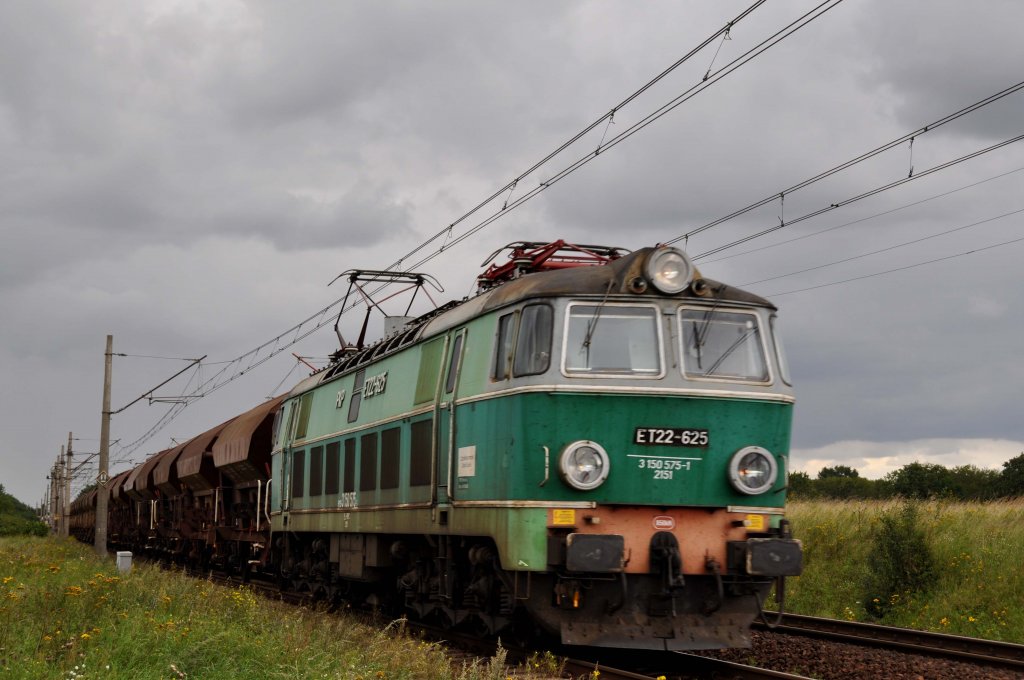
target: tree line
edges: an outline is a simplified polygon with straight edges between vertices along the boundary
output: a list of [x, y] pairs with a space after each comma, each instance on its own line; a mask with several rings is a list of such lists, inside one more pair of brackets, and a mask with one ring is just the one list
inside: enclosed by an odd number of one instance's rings
[[48, 533], [48, 526], [40, 521], [34, 510], [6, 492], [2, 484], [0, 484], [0, 536], [21, 535], [26, 534], [44, 536]]
[[906, 465], [877, 480], [862, 478], [856, 469], [843, 465], [822, 468], [814, 479], [806, 472], [794, 472], [789, 475], [789, 495], [794, 499], [832, 498], [837, 499], [887, 499], [896, 498], [919, 499], [940, 498], [977, 501], [1005, 498], [1024, 497], [1024, 452], [1004, 463], [1002, 470], [984, 469], [971, 465], [948, 467], [936, 464], [914, 462]]

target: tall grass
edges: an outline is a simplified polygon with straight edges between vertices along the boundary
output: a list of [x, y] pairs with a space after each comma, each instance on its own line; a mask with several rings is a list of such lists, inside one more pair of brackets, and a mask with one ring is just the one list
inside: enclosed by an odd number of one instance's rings
[[468, 680], [506, 677], [501, 660], [456, 668], [441, 648], [388, 630], [380, 631], [344, 617], [332, 616], [259, 598], [246, 588], [229, 588], [136, 562], [131, 572], [118, 575], [111, 560], [99, 560], [89, 548], [70, 540], [3, 537], [0, 541], [0, 679], [129, 680], [205, 678], [255, 679], [338, 678], [370, 680], [417, 678]]
[[[787, 581], [787, 610], [799, 613], [852, 620], [876, 621], [869, 611], [879, 614], [885, 624], [1024, 643], [1024, 610], [1021, 606], [1024, 586], [1024, 500], [979, 503], [935, 501], [917, 503], [913, 514], [933, 563], [928, 583], [917, 589], [872, 594], [871, 586], [879, 584], [880, 552], [898, 556], [882, 529], [905, 511], [900, 501], [808, 501], [791, 503], [786, 514], [793, 522], [795, 536], [805, 543], [805, 574]], [[901, 560], [913, 559], [905, 553]], [[871, 602], [876, 597], [887, 601]]]

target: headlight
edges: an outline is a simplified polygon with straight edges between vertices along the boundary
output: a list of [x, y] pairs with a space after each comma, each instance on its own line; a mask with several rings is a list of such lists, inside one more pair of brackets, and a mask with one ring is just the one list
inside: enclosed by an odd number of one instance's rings
[[601, 485], [608, 476], [610, 463], [608, 455], [600, 445], [592, 441], [585, 440], [575, 442], [567, 446], [561, 455], [559, 468], [562, 479], [571, 487], [585, 491], [594, 489]]
[[649, 256], [645, 266], [645, 275], [658, 290], [666, 294], [676, 294], [681, 292], [689, 286], [692, 280], [694, 268], [687, 256], [680, 250], [670, 247], [662, 247], [653, 251]]
[[735, 489], [741, 493], [749, 495], [756, 495], [768, 491], [776, 481], [778, 471], [774, 456], [764, 448], [756, 446], [749, 446], [738, 451], [731, 458], [728, 469], [730, 482]]

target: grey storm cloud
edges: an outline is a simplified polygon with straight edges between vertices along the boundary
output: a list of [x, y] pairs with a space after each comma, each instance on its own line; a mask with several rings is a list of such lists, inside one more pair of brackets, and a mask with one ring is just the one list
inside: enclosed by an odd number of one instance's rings
[[[104, 335], [124, 353], [228, 360], [281, 333], [344, 293], [325, 284], [346, 268], [383, 268], [513, 179], [743, 10], [748, 3], [425, 3], [122, 2], [71, 4], [17, 0], [0, 5], [0, 367], [8, 389], [0, 397], [8, 453], [0, 454], [1, 483], [34, 502], [50, 460], [69, 430], [95, 438]], [[868, 449], [841, 442], [889, 443], [946, 457], [953, 441], [1024, 441], [1014, 393], [1022, 378], [1020, 244], [985, 249], [1024, 236], [1021, 214], [907, 245], [903, 244], [1022, 207], [1024, 151], [1014, 146], [698, 261], [704, 274], [776, 298], [798, 388], [793, 447], [861, 461]], [[1019, 81], [1024, 45], [1015, 36], [1024, 11], [1017, 2], [877, 2], [843, 3], [820, 20], [424, 267], [448, 288], [441, 301], [468, 293], [484, 256], [510, 240], [558, 238], [634, 248], [675, 238]], [[697, 255], [907, 175], [1020, 133], [1024, 95], [1017, 94], [887, 154], [690, 239], [684, 246]], [[767, 4], [732, 29], [731, 40], [701, 53], [573, 146], [454, 229], [468, 228], [662, 105], [812, 6], [803, 2]], [[217, 423], [299, 378], [287, 353], [187, 411], [128, 460]], [[168, 374], [163, 360], [117, 359], [114, 400], [128, 401]], [[128, 412], [115, 421], [115, 436], [128, 443], [147, 431], [163, 411], [153, 406]], [[293, 348], [302, 355], [324, 358], [338, 342], [327, 328]]]

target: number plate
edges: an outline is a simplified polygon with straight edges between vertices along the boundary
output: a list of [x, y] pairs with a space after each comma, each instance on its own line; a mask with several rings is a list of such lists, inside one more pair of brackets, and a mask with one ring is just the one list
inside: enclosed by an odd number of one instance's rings
[[707, 430], [703, 429], [673, 428], [659, 428], [637, 427], [634, 434], [634, 444], [643, 445], [656, 445], [700, 448], [707, 447], [709, 443], [709, 435]]

